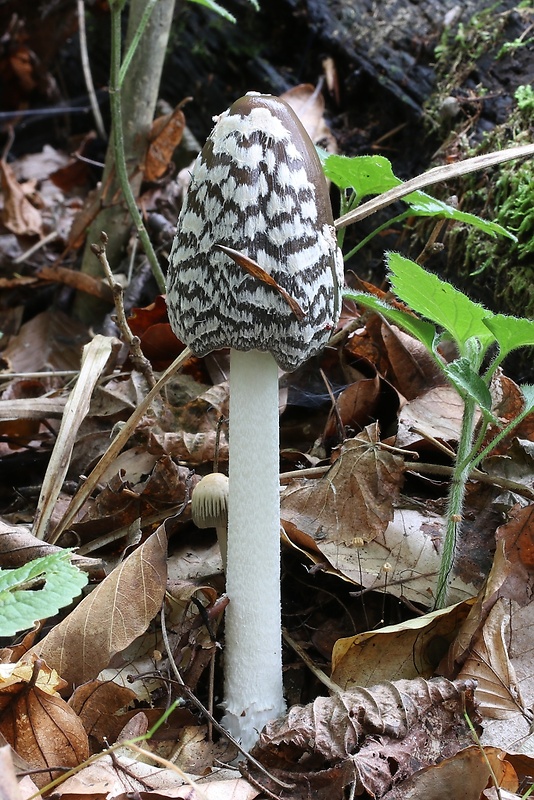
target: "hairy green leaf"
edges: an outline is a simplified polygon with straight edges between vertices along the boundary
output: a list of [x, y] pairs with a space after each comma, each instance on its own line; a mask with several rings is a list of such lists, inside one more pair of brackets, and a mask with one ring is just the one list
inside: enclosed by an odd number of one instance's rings
[[503, 357], [513, 350], [525, 346], [530, 346], [534, 345], [534, 321], [525, 318], [521, 318], [500, 314], [495, 314], [484, 320], [484, 323], [489, 329], [495, 337], [499, 345], [500, 350]]
[[11, 636], [18, 632], [32, 627], [36, 621], [55, 615], [61, 608], [69, 604], [80, 592], [87, 582], [87, 575], [70, 564], [70, 551], [66, 550], [36, 559], [21, 567], [11, 570], [0, 570], [0, 636]]
[[481, 305], [472, 301], [464, 294], [414, 262], [396, 253], [389, 253], [388, 264], [392, 289], [399, 298], [418, 313], [444, 328], [458, 344], [461, 355], [465, 355], [465, 350], [468, 340], [474, 337], [479, 340], [483, 353], [496, 339], [485, 323], [493, 314]]
[[413, 315], [391, 306], [370, 294], [362, 292], [353, 292], [349, 291], [344, 293], [344, 297], [368, 308], [382, 315], [396, 325], [409, 332], [426, 346], [431, 354], [433, 354], [433, 343], [436, 336], [436, 328], [428, 322], [424, 321]]
[[467, 358], [459, 358], [445, 366], [444, 370], [448, 377], [455, 387], [459, 394], [463, 397], [467, 394], [473, 398], [486, 416], [494, 422], [495, 418], [491, 411], [492, 403], [491, 395], [488, 387], [481, 377], [472, 367]]
[[[353, 188], [358, 202], [367, 196], [381, 194], [404, 183], [393, 174], [391, 162], [383, 156], [365, 156], [349, 157], [333, 154], [329, 155], [324, 151], [320, 151], [325, 176], [341, 189]], [[463, 212], [421, 191], [415, 191], [401, 199], [408, 204], [411, 213], [415, 216], [436, 217], [445, 218], [473, 226], [493, 236], [502, 235], [516, 241], [516, 237], [499, 224], [484, 220], [475, 215]]]

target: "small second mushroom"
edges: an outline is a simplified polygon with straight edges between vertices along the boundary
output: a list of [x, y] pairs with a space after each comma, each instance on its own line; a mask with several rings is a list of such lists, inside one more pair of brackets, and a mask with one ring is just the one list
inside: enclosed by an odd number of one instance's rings
[[316, 150], [292, 108], [279, 98], [250, 92], [219, 117], [193, 168], [190, 188], [182, 208], [170, 260], [168, 295], [169, 318], [177, 336], [199, 357], [222, 347], [230, 347], [229, 473], [228, 544], [226, 579], [229, 602], [225, 619], [225, 689], [223, 725], [248, 749], [254, 744], [263, 725], [284, 712], [281, 653], [278, 369], [292, 371], [323, 349], [338, 321], [343, 273], [342, 259], [336, 240], [328, 189]]

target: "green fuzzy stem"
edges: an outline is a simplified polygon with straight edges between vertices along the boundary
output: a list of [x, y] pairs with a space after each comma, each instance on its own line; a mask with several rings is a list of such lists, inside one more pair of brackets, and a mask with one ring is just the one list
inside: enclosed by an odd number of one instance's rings
[[467, 483], [472, 466], [470, 456], [471, 452], [475, 425], [476, 401], [467, 395], [464, 399], [464, 410], [456, 460], [453, 472], [449, 494], [446, 531], [438, 578], [435, 609], [441, 609], [447, 606], [449, 581], [453, 566], [456, 553], [456, 545], [461, 528], [463, 507]]
[[112, 25], [110, 82], [109, 90], [115, 163], [118, 178], [126, 203], [159, 289], [162, 293], [166, 293], [166, 286], [165, 279], [135, 200], [128, 178], [124, 147], [121, 92], [120, 88], [121, 76], [121, 15], [119, 9], [114, 8], [111, 15]]

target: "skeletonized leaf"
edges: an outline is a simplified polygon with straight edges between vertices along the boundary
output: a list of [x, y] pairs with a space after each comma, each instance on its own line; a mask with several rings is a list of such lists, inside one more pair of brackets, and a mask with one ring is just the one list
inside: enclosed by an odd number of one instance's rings
[[33, 649], [68, 682], [78, 684], [95, 678], [116, 653], [124, 649], [138, 636], [142, 634], [161, 607], [166, 587], [166, 536], [162, 526], [123, 562], [89, 595]]

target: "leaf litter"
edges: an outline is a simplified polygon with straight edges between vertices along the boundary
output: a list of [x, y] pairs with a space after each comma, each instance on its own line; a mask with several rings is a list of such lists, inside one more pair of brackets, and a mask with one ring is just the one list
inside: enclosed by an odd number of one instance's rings
[[[289, 638], [285, 653], [289, 714], [265, 728], [254, 753], [273, 775], [292, 786], [284, 790], [249, 763], [224, 769], [235, 757], [235, 749], [214, 733], [172, 678], [171, 656], [188, 687], [209, 707], [220, 700], [220, 653], [223, 642], [224, 579], [214, 533], [195, 529], [188, 510], [191, 491], [201, 475], [227, 467], [228, 368], [224, 353], [187, 361], [183, 370], [139, 416], [120, 450], [106, 460], [109, 447], [149, 391], [144, 379], [133, 369], [123, 345], [108, 334], [97, 336], [61, 310], [44, 310], [22, 323], [25, 302], [57, 286], [72, 286], [110, 301], [110, 289], [51, 260], [81, 246], [91, 212], [86, 187], [67, 156], [51, 148], [12, 166], [2, 162], [3, 198], [0, 252], [23, 256], [29, 237], [39, 245], [27, 275], [15, 263], [0, 286], [9, 312], [2, 312], [4, 370], [0, 377], [0, 567], [12, 568], [68, 547], [78, 548], [71, 561], [90, 576], [91, 585], [69, 610], [42, 622], [15, 641], [3, 642], [0, 731], [7, 743], [0, 752], [9, 797], [29, 796], [72, 767], [81, 769], [51, 790], [50, 797], [203, 797], [253, 800], [264, 788], [284, 798], [340, 796], [344, 786], [373, 797], [441, 797], [456, 784], [476, 799], [489, 782], [488, 758], [504, 789], [514, 792], [525, 775], [534, 774], [530, 728], [534, 686], [532, 670], [532, 463], [532, 415], [484, 462], [485, 481], [474, 475], [468, 493], [466, 540], [451, 584], [455, 606], [433, 613], [433, 592], [443, 530], [448, 469], [459, 434], [461, 403], [421, 344], [377, 316], [345, 303], [341, 334], [317, 364], [283, 377], [281, 393], [282, 534], [284, 545], [284, 619]], [[166, 321], [164, 298], [156, 297], [150, 307], [134, 311], [131, 325], [156, 370], [164, 370], [184, 346], [175, 340]], [[166, 167], [184, 126], [179, 108], [155, 129], [149, 167], [160, 188], [143, 196], [147, 204], [166, 191], [171, 209], [177, 190]], [[516, 414], [520, 389], [499, 371], [491, 387], [495, 413], [504, 422]], [[299, 87], [293, 98], [322, 138], [326, 135], [321, 100], [311, 87]], [[151, 728], [176, 697], [182, 701], [139, 754], [125, 743]], [[103, 338], [104, 352], [88, 383], [79, 384], [83, 345], [95, 349]], [[473, 747], [465, 710], [488, 746]], [[87, 475], [101, 463], [97, 481], [88, 493], [80, 495]], [[167, 653], [159, 612], [164, 602], [171, 654]], [[329, 698], [320, 675], [332, 680]], [[58, 238], [44, 241], [55, 225]]]

